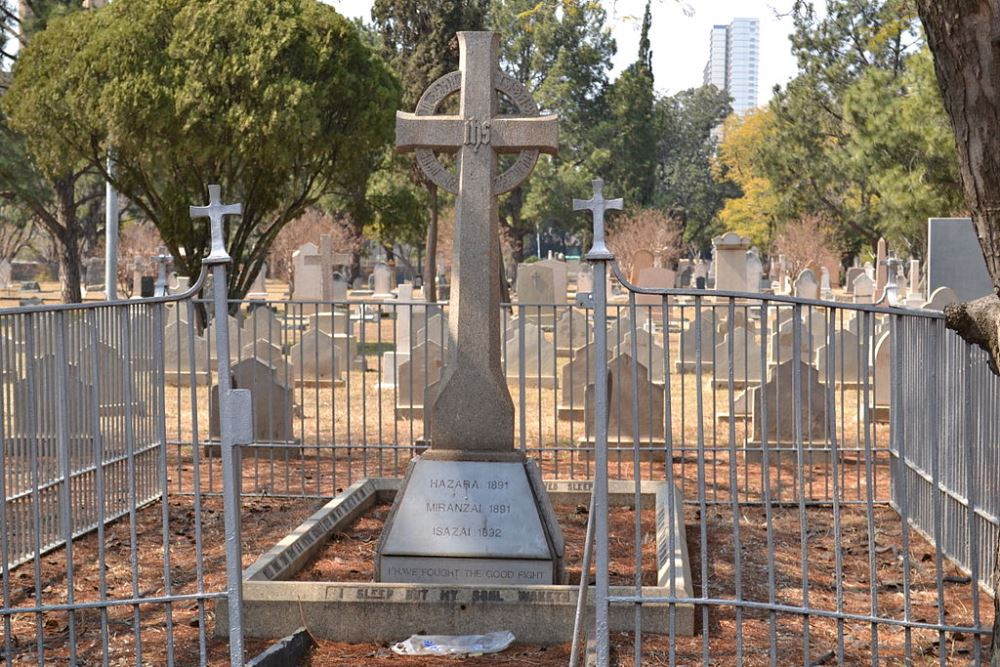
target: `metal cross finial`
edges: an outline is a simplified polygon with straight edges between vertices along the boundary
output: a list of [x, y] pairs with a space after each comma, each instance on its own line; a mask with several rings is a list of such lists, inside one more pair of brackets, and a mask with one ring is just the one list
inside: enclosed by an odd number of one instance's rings
[[167, 278], [166, 271], [167, 266], [173, 262], [173, 256], [168, 253], [165, 246], [160, 246], [158, 254], [153, 257], [153, 260], [157, 262], [158, 266], [158, 273], [157, 280], [155, 284], [155, 296], [162, 296], [166, 295]]
[[614, 255], [607, 247], [605, 243], [604, 224], [604, 213], [608, 210], [623, 210], [623, 198], [605, 200], [603, 194], [603, 179], [594, 179], [593, 184], [594, 196], [589, 200], [573, 199], [573, 211], [586, 210], [591, 210], [593, 214], [593, 244], [586, 257], [591, 260], [606, 259], [613, 259]]
[[190, 214], [192, 218], [207, 217], [211, 220], [211, 234], [212, 238], [210, 254], [205, 259], [205, 264], [229, 263], [231, 259], [226, 250], [222, 226], [224, 215], [242, 215], [242, 204], [223, 205], [221, 201], [221, 188], [218, 184], [209, 185], [209, 205], [200, 207], [190, 206]]

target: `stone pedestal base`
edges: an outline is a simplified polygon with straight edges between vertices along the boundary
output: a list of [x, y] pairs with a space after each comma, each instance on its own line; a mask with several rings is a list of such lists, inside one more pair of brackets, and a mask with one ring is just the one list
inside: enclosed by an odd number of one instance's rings
[[553, 510], [536, 465], [517, 453], [504, 453], [493, 460], [466, 460], [458, 453], [432, 451], [412, 462], [391, 511], [379, 543], [375, 577], [378, 582], [493, 585], [524, 584], [550, 585], [562, 583], [564, 543]]

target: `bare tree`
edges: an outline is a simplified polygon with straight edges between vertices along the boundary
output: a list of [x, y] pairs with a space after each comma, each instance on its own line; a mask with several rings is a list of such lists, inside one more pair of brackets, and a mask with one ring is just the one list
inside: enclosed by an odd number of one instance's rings
[[618, 219], [608, 233], [608, 245], [614, 252], [625, 275], [631, 275], [633, 267], [633, 256], [640, 250], [647, 250], [660, 257], [661, 266], [670, 267], [683, 253], [682, 240], [683, 229], [681, 223], [663, 211], [656, 209], [634, 209], [625, 216]]
[[823, 217], [814, 215], [806, 215], [799, 219], [786, 223], [775, 239], [775, 252], [785, 256], [790, 275], [797, 276], [802, 270], [809, 268], [818, 276], [822, 267], [829, 267], [838, 265], [840, 261], [840, 251], [833, 225]]

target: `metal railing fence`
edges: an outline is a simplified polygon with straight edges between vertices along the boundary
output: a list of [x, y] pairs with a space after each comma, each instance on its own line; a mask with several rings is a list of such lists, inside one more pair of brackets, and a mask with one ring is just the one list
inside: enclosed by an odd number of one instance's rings
[[[945, 330], [940, 313], [825, 302], [773, 295], [642, 288], [631, 285], [609, 257], [594, 257], [597, 267], [606, 263], [623, 288], [627, 321], [624, 348], [598, 346], [595, 378], [608, 377], [591, 408], [607, 415], [594, 436], [598, 454], [595, 489], [596, 635], [598, 664], [821, 664], [912, 664], [919, 658], [929, 662], [985, 664], [992, 611], [988, 582], [998, 525], [993, 508], [996, 484], [983, 464], [994, 460], [995, 426], [991, 422], [1000, 381], [986, 370], [984, 356]], [[676, 487], [680, 495], [667, 494], [666, 516], [676, 516], [684, 531], [669, 531], [667, 555], [685, 540], [691, 563], [673, 562], [659, 588], [651, 591], [643, 574], [652, 566], [641, 554], [651, 528], [637, 519], [632, 540], [634, 591], [611, 596], [603, 573], [627, 536], [608, 530], [607, 476], [616, 476], [615, 454], [626, 454], [637, 471], [649, 453], [649, 433], [658, 435], [659, 478]], [[692, 361], [683, 358], [684, 342], [665, 336], [660, 347], [647, 334], [669, 332], [685, 307], [693, 312], [683, 331], [694, 337]], [[635, 622], [627, 638], [608, 633], [608, 611], [617, 605], [635, 609]], [[651, 632], [643, 614], [653, 614], [666, 607], [669, 620]], [[694, 395], [679, 382], [692, 367], [696, 378]], [[598, 313], [611, 301], [600, 287], [593, 294]], [[694, 433], [674, 427], [680, 413]], [[665, 380], [658, 385], [654, 367], [661, 367]], [[640, 502], [640, 481], [635, 477], [636, 507]], [[710, 335], [722, 330], [721, 343]], [[684, 636], [689, 621], [694, 635]]]

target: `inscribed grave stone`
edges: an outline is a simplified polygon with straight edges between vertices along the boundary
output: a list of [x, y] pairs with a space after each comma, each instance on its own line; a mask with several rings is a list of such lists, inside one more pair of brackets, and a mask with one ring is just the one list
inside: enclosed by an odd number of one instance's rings
[[839, 384], [850, 385], [856, 385], [861, 383], [866, 372], [867, 362], [856, 333], [850, 330], [842, 330], [834, 333], [833, 339], [832, 352], [834, 356], [832, 371], [828, 373], [828, 349], [826, 345], [822, 345], [816, 348], [815, 359], [815, 365], [819, 372], [820, 380], [825, 383], [835, 382]]
[[[500, 285], [497, 196], [517, 186], [528, 176], [541, 150], [556, 152], [558, 144], [558, 120], [554, 117], [542, 118], [526, 89], [499, 69], [499, 36], [486, 32], [459, 32], [459, 70], [436, 80], [419, 100], [416, 114], [397, 113], [397, 151], [416, 150], [417, 162], [427, 177], [445, 190], [456, 194], [453, 281], [449, 311], [449, 342], [440, 381], [435, 385], [427, 423], [432, 447], [410, 465], [377, 549], [376, 578], [381, 581], [453, 582], [456, 576], [424, 573], [448, 568], [419, 567], [438, 564], [508, 573], [511, 582], [556, 583], [562, 580], [563, 541], [537, 467], [514, 448], [514, 409], [501, 366]], [[462, 480], [463, 495], [473, 510], [450, 509], [450, 491], [434, 484], [434, 479]], [[441, 104], [451, 93], [460, 93], [459, 116], [435, 115]], [[433, 150], [457, 152], [458, 175], [446, 170]], [[497, 151], [519, 154], [510, 168], [499, 174]], [[519, 115], [500, 116], [498, 90], [504, 93]], [[465, 582], [496, 583], [488, 574], [461, 577]], [[420, 364], [416, 353], [402, 368]], [[427, 507], [442, 509], [429, 514]]]
[[[816, 369], [804, 361], [787, 360], [772, 370], [766, 383], [755, 393], [753, 408], [753, 436], [748, 448], [747, 456], [759, 461], [762, 455], [761, 447], [766, 434], [768, 448], [796, 448], [800, 440], [806, 453], [824, 456], [829, 446], [827, 434], [826, 386], [821, 383]], [[770, 452], [770, 463], [795, 461], [796, 451]], [[796, 407], [800, 411], [801, 441], [796, 432]], [[797, 371], [799, 376], [799, 392], [794, 391], [794, 375]], [[765, 400], [766, 404], [766, 433], [764, 427]]]
[[553, 301], [550, 303], [561, 304], [565, 304], [568, 292], [568, 267], [565, 261], [554, 259], [548, 259], [537, 262], [537, 266], [547, 267], [552, 269], [553, 284]]
[[[283, 378], [279, 378], [274, 367], [259, 359], [250, 358], [234, 363], [231, 369], [233, 389], [250, 389], [252, 397], [253, 431], [255, 443], [289, 443], [295, 441], [293, 424], [294, 408], [292, 389], [284, 383]], [[219, 439], [218, 385], [213, 385], [210, 400], [210, 438]]]
[[761, 355], [759, 338], [742, 327], [736, 327], [731, 334], [727, 332], [722, 341], [715, 346], [714, 361], [714, 382], [716, 386], [729, 386], [729, 349], [731, 340], [733, 350], [732, 363], [734, 388], [762, 382], [764, 376]]
[[873, 301], [875, 286], [873, 280], [866, 272], [863, 271], [854, 278], [852, 285], [852, 291], [854, 298], [854, 303], [872, 303]]

